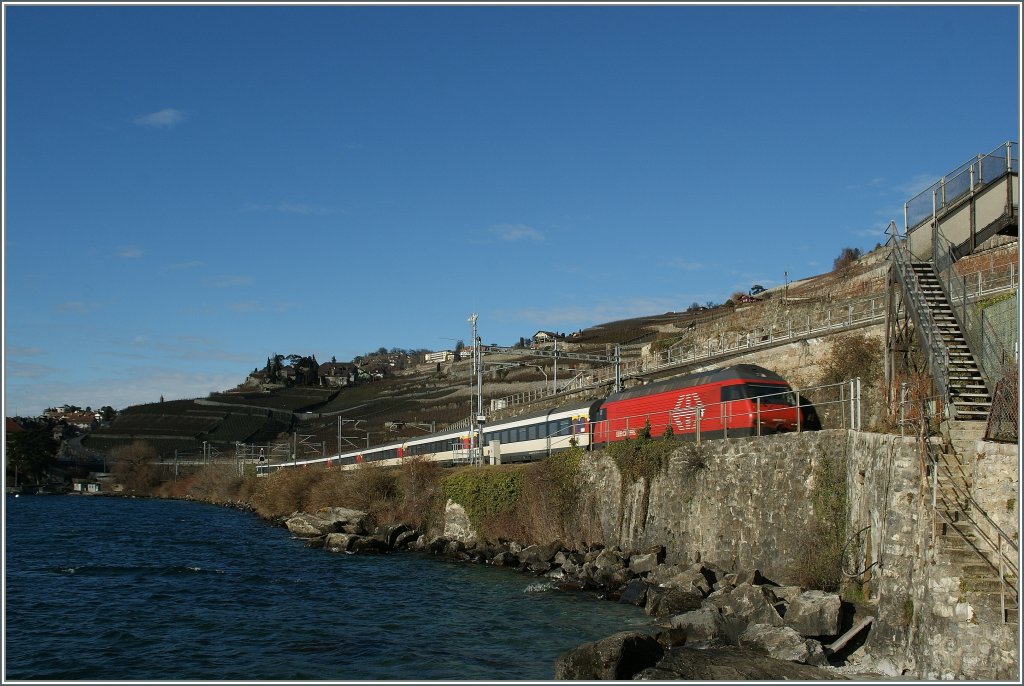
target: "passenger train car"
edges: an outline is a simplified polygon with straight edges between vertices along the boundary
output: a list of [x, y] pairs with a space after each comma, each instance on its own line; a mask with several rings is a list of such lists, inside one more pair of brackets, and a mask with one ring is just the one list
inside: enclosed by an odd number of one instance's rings
[[476, 433], [467, 429], [447, 431], [390, 444], [345, 452], [340, 455], [258, 467], [261, 475], [282, 467], [315, 465], [347, 468], [366, 463], [395, 465], [414, 457], [450, 466], [469, 462], [472, 456], [480, 456], [484, 464], [534, 461], [574, 446], [586, 448], [634, 438], [647, 429], [652, 436], [662, 436], [670, 426], [674, 437], [685, 439], [700, 436], [704, 438], [736, 437], [795, 430], [801, 420], [805, 429], [817, 420], [812, 407], [800, 407], [790, 386], [779, 374], [755, 365], [743, 364], [674, 378], [615, 393], [602, 400], [581, 402], [491, 423], [483, 426], [483, 450], [474, 452]]

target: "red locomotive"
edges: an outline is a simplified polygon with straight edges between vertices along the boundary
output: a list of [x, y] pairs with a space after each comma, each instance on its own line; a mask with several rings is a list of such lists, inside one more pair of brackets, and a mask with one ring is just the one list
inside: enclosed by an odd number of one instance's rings
[[774, 372], [755, 365], [741, 364], [668, 379], [610, 395], [591, 417], [593, 428], [593, 445], [628, 439], [648, 431], [650, 436], [662, 436], [670, 426], [673, 437], [695, 437], [699, 431], [701, 438], [721, 438], [745, 436], [796, 430], [802, 418], [806, 429], [817, 420], [811, 407], [799, 407], [796, 395], [786, 380]]

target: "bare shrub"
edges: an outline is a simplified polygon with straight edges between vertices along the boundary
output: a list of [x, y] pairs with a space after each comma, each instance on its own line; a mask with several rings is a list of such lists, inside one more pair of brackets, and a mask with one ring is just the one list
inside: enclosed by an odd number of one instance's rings
[[859, 248], [845, 247], [834, 261], [833, 270], [838, 271], [847, 268], [856, 262], [862, 255], [862, 252]]
[[405, 461], [398, 471], [398, 486], [401, 496], [396, 516], [401, 521], [423, 531], [440, 519], [443, 504], [439, 497], [440, 491], [439, 482], [443, 472], [437, 464], [421, 459], [411, 459]]
[[136, 440], [128, 444], [114, 447], [109, 453], [115, 462], [113, 470], [119, 482], [128, 493], [147, 494], [162, 481], [164, 471], [160, 466], [154, 463], [158, 456], [152, 445], [142, 440]]
[[395, 506], [399, 494], [397, 473], [395, 469], [372, 464], [364, 464], [354, 470], [323, 470], [319, 479], [310, 484], [305, 504], [310, 511], [315, 511], [321, 508], [339, 506], [366, 511], [379, 523], [393, 523]]
[[[817, 384], [821, 386], [839, 384], [857, 378], [861, 378], [861, 393], [862, 413], [865, 419], [863, 428], [878, 428], [885, 424], [885, 384], [883, 376], [883, 348], [880, 339], [860, 333], [850, 333], [835, 339], [821, 364]], [[826, 419], [830, 415], [826, 411], [823, 415]]]
[[514, 541], [527, 545], [538, 542], [529, 527], [525, 524], [518, 507], [489, 516], [477, 529], [477, 534], [485, 540], [496, 542], [503, 541]]
[[306, 510], [305, 503], [311, 485], [320, 479], [324, 472], [320, 470], [300, 469], [282, 469], [259, 480], [253, 492], [251, 502], [256, 512], [262, 517], [271, 518], [287, 516], [297, 511]]
[[240, 491], [245, 479], [239, 475], [236, 465], [225, 464], [212, 464], [204, 467], [196, 472], [190, 480], [188, 494], [195, 499], [218, 504], [232, 503], [240, 500]]
[[523, 485], [522, 494], [516, 508], [519, 522], [527, 537], [525, 542], [544, 543], [568, 540], [571, 532], [578, 529], [580, 488], [579, 479], [583, 451], [578, 447], [557, 453], [545, 460], [528, 465], [523, 470]]

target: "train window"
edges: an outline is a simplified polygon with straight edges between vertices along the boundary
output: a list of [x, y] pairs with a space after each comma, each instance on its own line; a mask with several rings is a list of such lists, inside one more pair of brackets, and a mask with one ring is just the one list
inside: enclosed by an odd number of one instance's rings
[[726, 386], [721, 387], [721, 401], [724, 402], [744, 399], [746, 397], [744, 393], [744, 387], [741, 383], [736, 385]]
[[523, 441], [527, 440], [527, 431], [526, 427], [519, 427], [517, 433], [518, 434], [517, 438], [519, 442], [523, 442]]
[[538, 425], [535, 424], [528, 427], [528, 440], [536, 440], [538, 437]]
[[745, 384], [747, 394], [749, 398], [761, 397], [761, 402], [771, 404], [793, 406], [796, 404], [794, 395], [791, 390], [784, 386], [767, 384], [751, 383]]

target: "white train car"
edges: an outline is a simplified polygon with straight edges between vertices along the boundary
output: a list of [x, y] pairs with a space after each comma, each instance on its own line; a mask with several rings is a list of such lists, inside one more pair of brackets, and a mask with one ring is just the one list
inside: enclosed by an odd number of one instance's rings
[[[536, 461], [573, 446], [589, 447], [592, 434], [592, 416], [596, 417], [602, 401], [588, 401], [534, 413], [484, 425], [482, 461], [486, 464]], [[475, 449], [476, 433], [467, 429], [438, 432], [430, 435], [372, 447], [347, 451], [334, 456], [289, 461], [273, 465], [258, 465], [257, 474], [261, 477], [283, 468], [306, 467], [352, 469], [362, 464], [375, 464], [383, 466], [398, 466], [408, 459], [420, 459], [438, 463], [443, 466], [454, 466], [471, 463], [479, 453]]]
[[[596, 413], [602, 401], [575, 404], [538, 412], [486, 425], [483, 432], [483, 444], [485, 461], [507, 463], [539, 460], [575, 445], [584, 448], [590, 446], [592, 413]], [[492, 450], [497, 446], [497, 456]]]

